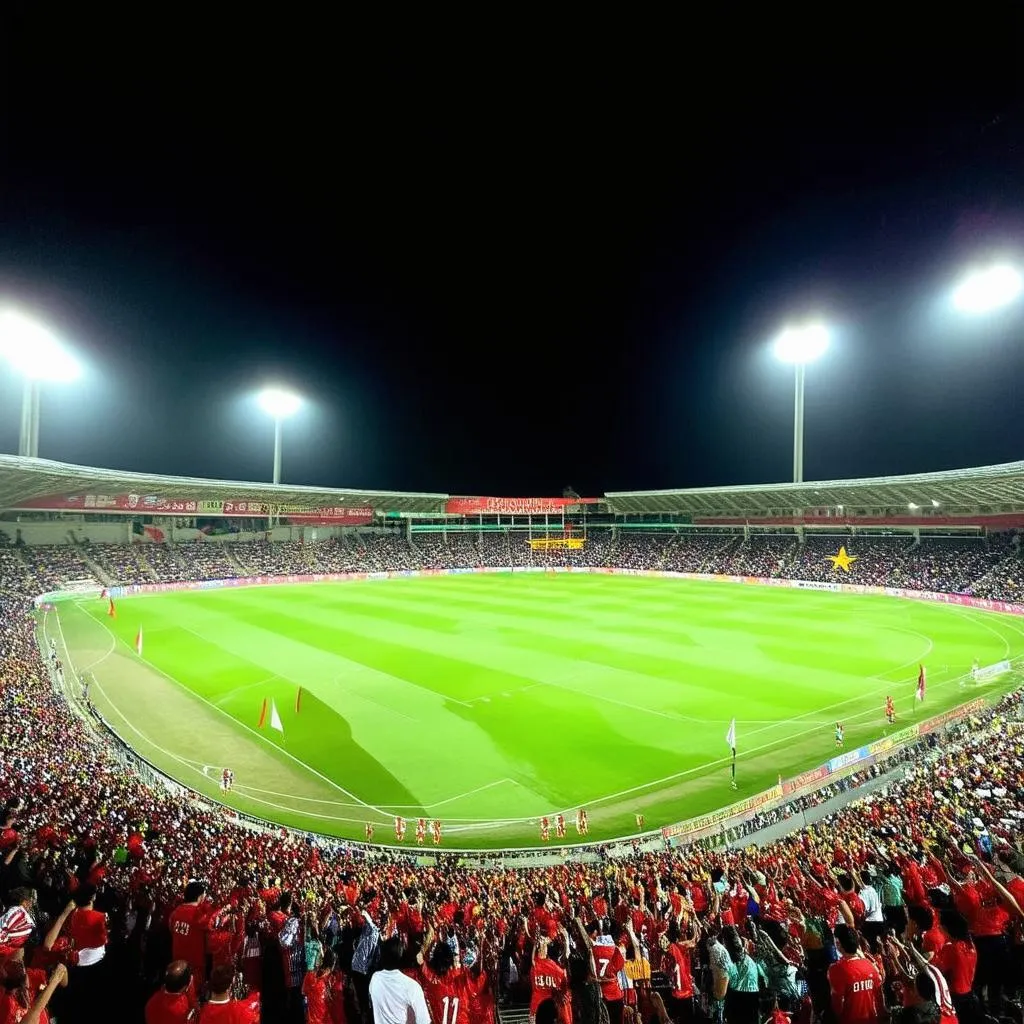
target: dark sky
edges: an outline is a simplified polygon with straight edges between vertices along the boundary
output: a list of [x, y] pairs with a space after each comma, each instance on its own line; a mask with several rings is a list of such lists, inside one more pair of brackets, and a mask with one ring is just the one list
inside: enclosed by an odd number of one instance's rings
[[[265, 380], [291, 382], [311, 403], [285, 430], [285, 480], [298, 483], [493, 494], [545, 494], [786, 480], [791, 470], [792, 373], [766, 356], [766, 342], [790, 317], [819, 314], [837, 327], [831, 352], [808, 372], [806, 477], [817, 479], [922, 471], [1014, 460], [1024, 456], [1024, 309], [970, 322], [951, 316], [943, 301], [961, 268], [996, 251], [1024, 255], [1024, 114], [1019, 3], [976, 3], [968, 9], [916, 5], [914, 22], [898, 23], [888, 6], [811, 7], [754, 18], [739, 5], [678, 20], [560, 24], [493, 12], [459, 20], [358, 25], [348, 19], [291, 21], [287, 4], [265, 22], [210, 23], [196, 12], [73, 21], [52, 5], [8, 4], [0, 39], [0, 296], [41, 317], [82, 354], [89, 373], [78, 385], [46, 388], [41, 443], [43, 457], [135, 470], [250, 479], [270, 474], [271, 428], [244, 397]], [[0, 451], [16, 451], [19, 385], [0, 369]]]

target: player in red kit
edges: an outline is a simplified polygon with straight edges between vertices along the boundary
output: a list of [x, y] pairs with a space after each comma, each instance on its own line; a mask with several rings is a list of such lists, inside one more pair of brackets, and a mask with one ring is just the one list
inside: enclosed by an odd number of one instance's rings
[[832, 1008], [838, 1024], [880, 1024], [885, 1014], [882, 987], [882, 978], [876, 966], [860, 953], [857, 933], [846, 924], [838, 924], [835, 929], [835, 938], [842, 955], [828, 970]]
[[887, 696], [885, 703], [885, 714], [888, 724], [892, 725], [895, 721], [895, 709], [893, 700], [891, 696]]

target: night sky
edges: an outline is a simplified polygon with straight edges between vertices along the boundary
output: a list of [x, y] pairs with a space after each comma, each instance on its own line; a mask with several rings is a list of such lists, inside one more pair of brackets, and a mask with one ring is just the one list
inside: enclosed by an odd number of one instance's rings
[[[345, 20], [255, 23], [67, 20], [41, 5], [9, 4], [0, 39], [0, 298], [38, 316], [80, 353], [89, 373], [78, 385], [46, 387], [40, 453], [43, 457], [141, 471], [256, 480], [270, 476], [271, 426], [246, 397], [265, 380], [289, 383], [310, 399], [309, 407], [285, 428], [286, 482], [474, 494], [549, 494], [783, 481], [791, 474], [792, 372], [769, 357], [766, 343], [787, 320], [818, 314], [836, 327], [832, 350], [807, 374], [807, 479], [929, 471], [1024, 458], [1024, 305], [972, 322], [950, 314], [947, 293], [963, 267], [997, 252], [1024, 257], [1024, 111], [1020, 4], [978, 4], [930, 25], [939, 8], [920, 5], [914, 25], [894, 23], [888, 7], [832, 9], [828, 19], [695, 15], [691, 21], [569, 25], [491, 20], [360, 25]], [[0, 451], [16, 452], [20, 384], [0, 367]]]

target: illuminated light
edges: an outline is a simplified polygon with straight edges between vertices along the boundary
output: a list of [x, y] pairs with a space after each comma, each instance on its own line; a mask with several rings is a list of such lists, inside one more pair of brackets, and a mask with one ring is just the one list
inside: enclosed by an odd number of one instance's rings
[[79, 362], [57, 339], [52, 333], [36, 322], [12, 310], [0, 312], [0, 356], [7, 360], [18, 373], [33, 380], [67, 382], [77, 379], [82, 371]]
[[285, 419], [295, 414], [302, 405], [302, 398], [291, 392], [277, 388], [266, 388], [257, 395], [257, 400], [263, 410], [276, 419]]
[[814, 323], [805, 325], [785, 328], [777, 337], [773, 346], [773, 352], [778, 359], [784, 362], [796, 364], [807, 364], [819, 358], [827, 349], [829, 342], [829, 332], [823, 324]]
[[1020, 272], [1010, 264], [1000, 263], [986, 268], [979, 269], [969, 272], [953, 292], [953, 303], [955, 308], [961, 312], [969, 314], [983, 314], [1005, 306], [1016, 300], [1024, 289], [1024, 281]]

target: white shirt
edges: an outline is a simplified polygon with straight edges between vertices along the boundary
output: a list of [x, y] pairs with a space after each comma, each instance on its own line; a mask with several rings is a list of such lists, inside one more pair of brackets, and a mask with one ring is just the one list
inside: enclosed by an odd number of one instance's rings
[[398, 970], [378, 971], [370, 978], [369, 990], [375, 1024], [430, 1024], [430, 1017], [422, 988], [418, 983]]
[[884, 920], [880, 898], [875, 888], [871, 885], [865, 885], [859, 895], [864, 904], [865, 912], [865, 921], [872, 922], [880, 922]]

